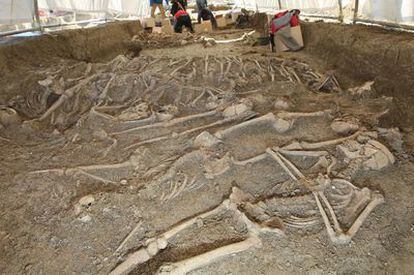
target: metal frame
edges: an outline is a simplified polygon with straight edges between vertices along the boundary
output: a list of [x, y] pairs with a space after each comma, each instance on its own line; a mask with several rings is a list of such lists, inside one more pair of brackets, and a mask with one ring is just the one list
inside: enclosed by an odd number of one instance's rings
[[27, 29], [21, 30], [10, 31], [6, 32], [2, 32], [0, 33], [0, 37], [8, 36], [22, 33], [29, 32], [39, 31], [44, 32], [45, 29], [51, 28], [68, 26], [80, 24], [97, 22], [107, 23], [113, 21], [109, 21], [106, 19], [89, 19], [91, 20], [86, 20], [74, 22], [61, 23], [57, 24], [49, 25], [43, 25], [39, 28], [40, 27], [35, 27]]
[[0, 37], [2, 37], [18, 34], [29, 32], [39, 31], [39, 29], [37, 28], [33, 28], [32, 26], [32, 28], [21, 30], [17, 30], [2, 32], [0, 32]]
[[[414, 30], [414, 26], [413, 25], [409, 25], [384, 21], [379, 20], [375, 20], [359, 18], [359, 0], [355, 0], [354, 12], [353, 19], [353, 24], [361, 23], [365, 23], [378, 25], [380, 26], [398, 29]], [[342, 2], [342, 0], [338, 1]]]
[[[341, 22], [343, 22], [343, 9], [342, 0], [338, 0], [339, 10], [339, 16], [330, 15], [318, 14], [313, 14], [301, 13], [301, 16], [312, 18], [317, 18], [328, 19], [337, 20]], [[278, 10], [284, 10], [281, 0], [278, 0]], [[274, 7], [266, 6], [261, 8], [270, 9], [274, 9]]]
[[106, 23], [104, 22], [109, 22], [107, 19], [103, 18], [99, 19], [93, 19], [85, 20], [70, 22], [61, 23], [57, 24], [49, 25], [43, 25], [43, 28], [50, 28], [67, 26], [81, 24], [90, 23], [99, 22]]
[[339, 12], [339, 21], [342, 23], [344, 19], [343, 11], [343, 7], [342, 0], [338, 0]]
[[41, 31], [42, 31], [42, 27], [40, 19], [38, 4], [38, 0], [33, 0], [34, 8], [34, 14], [35, 20], [34, 22], [38, 25], [36, 26], [34, 27], [37, 28]]
[[358, 18], [359, 6], [359, 0], [355, 0], [354, 14], [353, 17], [353, 24], [355, 24]]
[[330, 19], [334, 20], [338, 20], [340, 21], [338, 16], [331, 15], [317, 14], [311, 14], [301, 13], [300, 16], [312, 18]]
[[387, 27], [397, 29], [401, 29], [410, 30], [414, 31], [414, 25], [410, 25], [395, 23], [391, 22], [374, 20], [364, 19], [360, 18], [362, 19], [357, 18], [355, 22], [355, 24], [360, 23], [366, 23], [378, 25], [383, 27]]
[[278, 4], [279, 10], [282, 10], [282, 5], [281, 0], [278, 0]]

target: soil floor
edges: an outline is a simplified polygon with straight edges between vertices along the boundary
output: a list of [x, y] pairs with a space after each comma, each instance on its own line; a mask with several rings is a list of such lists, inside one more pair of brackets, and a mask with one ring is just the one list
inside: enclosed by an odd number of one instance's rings
[[[365, 94], [352, 94], [348, 89], [364, 85], [361, 80], [335, 71], [333, 80], [329, 64], [306, 51], [274, 55], [267, 46], [258, 46], [253, 40], [208, 46], [193, 41], [199, 38], [184, 34], [165, 38], [145, 35], [132, 39], [135, 51], [100, 59], [67, 56], [53, 57], [48, 62], [39, 58], [28, 65], [5, 66], [0, 107], [0, 274], [108, 274], [126, 266], [126, 273], [145, 274], [184, 272], [191, 274], [412, 274], [414, 267], [414, 167], [413, 159], [414, 135], [412, 128], [381, 125], [393, 107], [389, 98], [370, 90]], [[311, 144], [350, 136], [356, 129], [341, 133], [333, 130], [332, 122], [336, 120], [354, 122], [363, 134], [356, 142], [353, 138], [313, 150], [326, 152], [326, 158], [285, 156], [310, 179], [329, 173], [331, 178], [346, 178], [353, 188], [338, 184], [337, 189], [351, 193], [350, 202], [333, 208], [345, 233], [376, 194], [380, 193], [386, 199], [372, 211], [351, 240], [345, 244], [334, 243], [329, 236], [311, 187], [293, 180], [268, 150], [277, 150], [296, 141]], [[364, 138], [377, 140], [389, 149], [396, 159], [377, 169], [365, 169], [360, 164], [348, 179], [343, 174], [353, 162], [341, 154], [337, 146], [366, 146]], [[236, 205], [237, 209], [223, 206], [236, 186], [254, 198]], [[226, 30], [210, 35], [217, 39], [238, 38], [250, 30]], [[285, 112], [296, 113], [296, 118], [283, 120], [282, 131], [277, 125]], [[340, 196], [331, 196], [330, 186], [323, 190], [333, 205]], [[358, 200], [362, 189], [370, 193], [367, 201]], [[244, 247], [244, 240], [255, 240], [254, 245]], [[251, 230], [250, 223], [259, 228]]]

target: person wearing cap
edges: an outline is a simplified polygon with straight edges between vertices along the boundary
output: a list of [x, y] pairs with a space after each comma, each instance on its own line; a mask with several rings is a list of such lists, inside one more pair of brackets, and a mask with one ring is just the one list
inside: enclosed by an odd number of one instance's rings
[[174, 17], [176, 13], [177, 12], [180, 10], [182, 10], [186, 11], [187, 5], [187, 0], [171, 0], [172, 7], [171, 8], [171, 13]]

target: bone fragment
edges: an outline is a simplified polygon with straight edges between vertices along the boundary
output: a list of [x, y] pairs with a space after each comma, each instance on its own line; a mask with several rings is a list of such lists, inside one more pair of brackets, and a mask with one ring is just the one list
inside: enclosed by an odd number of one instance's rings
[[103, 182], [106, 183], [115, 183], [115, 182], [101, 178], [92, 174], [91, 175], [92, 171], [99, 170], [109, 170], [132, 167], [131, 168], [136, 167], [132, 161], [126, 161], [124, 162], [115, 164], [101, 165], [80, 166], [72, 168], [51, 169], [39, 170], [27, 173], [30, 175], [36, 175], [48, 173], [56, 173], [61, 176], [65, 175], [68, 176], [72, 176], [79, 173]]
[[330, 173], [331, 175], [332, 169], [337, 163], [337, 159], [335, 157], [331, 157], [332, 161], [331, 163], [327, 168], [327, 174], [329, 177]]
[[138, 231], [142, 224], [142, 221], [139, 221], [136, 225], [130, 232], [123, 240], [116, 250], [116, 252], [120, 251], [136, 232]]
[[191, 271], [207, 265], [227, 256], [245, 251], [253, 247], [261, 246], [261, 242], [259, 238], [255, 236], [251, 236], [245, 240], [237, 243], [230, 244], [196, 256], [179, 262], [174, 263], [168, 267], [168, 265], [160, 268], [157, 274], [168, 274], [172, 275], [174, 274], [179, 275], [186, 274]]
[[292, 73], [298, 83], [302, 84], [302, 82], [300, 78], [298, 76], [293, 68], [289, 70], [290, 72], [291, 73]]
[[321, 197], [322, 200], [328, 209], [329, 212], [332, 218], [332, 219], [334, 226], [335, 229], [337, 233], [342, 233], [342, 230], [340, 226], [335, 213], [327, 198], [326, 197], [323, 192], [320, 191], [316, 193], [319, 195], [317, 196]]
[[115, 78], [116, 75], [114, 74], [112, 74], [110, 79], [105, 86], [103, 90], [99, 96], [98, 106], [99, 104], [100, 106], [100, 103], [104, 101], [105, 97], [106, 98], [110, 87]]
[[325, 77], [321, 84], [318, 86], [317, 90], [319, 91], [327, 84], [330, 79], [331, 81], [331, 76], [325, 76]]
[[319, 199], [317, 194], [314, 191], [313, 193], [314, 197], [323, 220], [329, 237], [330, 237], [331, 241], [332, 241], [336, 239], [336, 235], [335, 232], [330, 223], [330, 221]]
[[282, 155], [280, 153], [276, 152], [277, 156], [285, 163], [289, 166], [291, 170], [295, 172], [297, 176], [301, 179], [305, 179], [305, 177], [297, 167], [291, 162]]
[[227, 44], [242, 41], [246, 39], [248, 37], [254, 34], [255, 32], [254, 30], [248, 33], [244, 33], [242, 37], [234, 39], [224, 40], [217, 40], [213, 38], [202, 37], [202, 40], [206, 42], [210, 42], [211, 41], [217, 44]]
[[294, 82], [290, 74], [286, 69], [284, 66], [285, 65], [281, 65], [282, 71], [283, 72], [282, 75], [283, 75], [287, 78], [288, 78], [290, 82]]
[[[223, 203], [218, 206], [212, 210], [199, 215], [189, 220], [183, 222], [175, 226], [157, 238], [156, 242], [158, 246], [165, 248], [168, 244], [168, 240], [187, 228], [197, 223], [198, 219], [202, 219], [212, 215], [214, 215], [227, 208], [228, 207], [228, 203]], [[142, 248], [137, 251], [131, 254], [120, 264], [112, 271], [111, 270], [110, 275], [124, 275], [128, 274], [135, 268], [139, 265], [148, 261], [152, 256], [148, 252], [146, 248]]]
[[374, 147], [378, 149], [386, 155], [389, 161], [393, 164], [395, 163], [395, 158], [391, 152], [390, 152], [388, 148], [379, 142], [374, 140], [369, 140], [368, 143]]
[[283, 222], [289, 226], [291, 227], [298, 228], [302, 228], [312, 226], [318, 223], [318, 218], [316, 217], [304, 218], [300, 218], [292, 216], [291, 217], [283, 219]]
[[330, 154], [326, 151], [302, 151], [286, 150], [275, 147], [271, 148], [275, 151], [280, 153], [284, 155], [294, 156], [311, 157], [318, 157], [327, 156]]
[[[184, 131], [180, 133], [176, 133], [175, 136], [176, 137], [184, 136], [199, 131], [206, 130], [206, 129], [222, 125], [236, 120], [240, 118], [234, 117], [230, 117], [232, 118], [226, 118], [212, 123]], [[133, 149], [137, 147], [168, 139], [172, 137], [172, 135], [166, 135], [159, 137], [155, 138], [136, 143], [124, 148], [124, 150], [128, 150]]]
[[207, 54], [205, 58], [205, 75], [208, 75], [208, 71], [209, 61], [209, 55]]
[[152, 128], [163, 127], [170, 127], [175, 125], [181, 123], [195, 119], [211, 116], [218, 114], [218, 112], [214, 110], [210, 111], [193, 115], [191, 115], [170, 120], [171, 121], [155, 123], [147, 125], [141, 126], [123, 131], [119, 132], [112, 133], [112, 135], [116, 135], [131, 134], [134, 132], [148, 129]]
[[257, 60], [253, 60], [254, 62], [257, 66], [259, 70], [262, 70], [262, 68], [258, 61]]
[[251, 94], [260, 92], [263, 90], [259, 89], [255, 89], [257, 90], [253, 90], [239, 93], [241, 95]]
[[265, 150], [267, 151], [266, 152], [272, 156], [278, 163], [294, 181], [298, 181], [298, 179], [290, 170], [282, 160], [279, 155], [269, 148]]
[[355, 199], [353, 201], [358, 200], [352, 204], [352, 206], [347, 209], [348, 213], [353, 214], [357, 213], [361, 213], [361, 210], [367, 206], [371, 200], [371, 192], [368, 188], [364, 188], [359, 192], [352, 192], [350, 193], [354, 194]]
[[88, 82], [96, 77], [96, 75], [92, 75], [94, 76], [88, 77], [88, 78], [81, 81], [81, 82], [65, 91], [53, 105], [49, 107], [49, 109], [37, 120], [42, 121], [43, 121], [47, 118], [63, 104], [66, 100], [70, 98], [75, 94], [79, 92]]
[[357, 131], [357, 132], [347, 137], [332, 140], [321, 142], [316, 143], [300, 142], [296, 142], [286, 146], [282, 147], [282, 149], [289, 150], [309, 150], [318, 149], [335, 145], [342, 143], [347, 140], [354, 139], [361, 134], [361, 131]]
[[227, 129], [220, 131], [215, 134], [220, 139], [233, 132], [246, 127], [262, 122], [270, 122], [275, 129], [279, 132], [284, 132], [291, 127], [291, 123], [281, 119], [276, 119], [273, 113], [268, 114], [261, 117], [250, 120], [231, 127]]
[[181, 66], [177, 68], [169, 74], [171, 75], [169, 76], [174, 76], [174, 74], [175, 74], [182, 69], [188, 66], [188, 63], [189, 65], [192, 61], [192, 58], [191, 58], [189, 59], [188, 59], [186, 63]]
[[223, 77], [226, 77], [227, 75], [230, 71], [232, 63], [232, 61], [228, 61], [226, 71], [224, 73]]
[[366, 207], [355, 221], [348, 231], [347, 234], [350, 239], [355, 236], [355, 235], [369, 215], [377, 206], [383, 203], [384, 203], [384, 198], [381, 194], [377, 193], [374, 193], [371, 201]]
[[351, 122], [339, 121], [334, 121], [331, 125], [331, 129], [336, 133], [343, 135], [346, 135], [350, 133], [353, 133], [359, 129], [359, 125], [355, 123]]
[[201, 94], [200, 92], [200, 95], [195, 98], [191, 103], [192, 106], [194, 106], [206, 93], [205, 89]]
[[260, 161], [266, 158], [269, 155], [266, 153], [264, 153], [249, 159], [241, 161], [236, 160], [233, 158], [231, 158], [232, 161], [235, 165], [244, 166], [251, 163], [255, 163]]
[[145, 248], [142, 248], [128, 256], [126, 260], [119, 265], [112, 271], [108, 274], [113, 275], [124, 275], [128, 274], [137, 266], [148, 261], [151, 258], [149, 254]]
[[324, 116], [331, 113], [333, 111], [328, 109], [328, 110], [314, 112], [306, 113], [301, 113], [299, 112], [295, 113], [285, 112], [281, 112], [277, 114], [277, 117], [285, 119], [294, 119], [304, 117], [319, 117]]

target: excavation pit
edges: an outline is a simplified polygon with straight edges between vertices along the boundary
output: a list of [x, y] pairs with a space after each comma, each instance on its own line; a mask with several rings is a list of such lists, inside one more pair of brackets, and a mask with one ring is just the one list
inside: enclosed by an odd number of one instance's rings
[[[411, 86], [413, 41], [411, 35], [369, 27], [314, 23], [303, 24], [306, 49], [297, 53], [273, 54], [264, 46], [253, 46], [255, 39], [204, 47], [197, 35], [181, 34], [170, 36], [142, 33], [138, 22], [122, 22], [89, 29], [64, 31], [27, 40], [4, 43], [0, 48], [0, 150], [0, 200], [2, 205], [0, 267], [1, 273], [90, 273], [135, 274], [168, 272], [253, 274], [258, 273], [362, 272], [361, 267], [371, 271], [405, 272], [412, 257], [412, 218], [414, 167], [412, 163], [413, 121]], [[236, 39], [251, 31], [234, 29], [210, 34], [216, 40]], [[381, 52], [382, 64], [374, 51]]]

